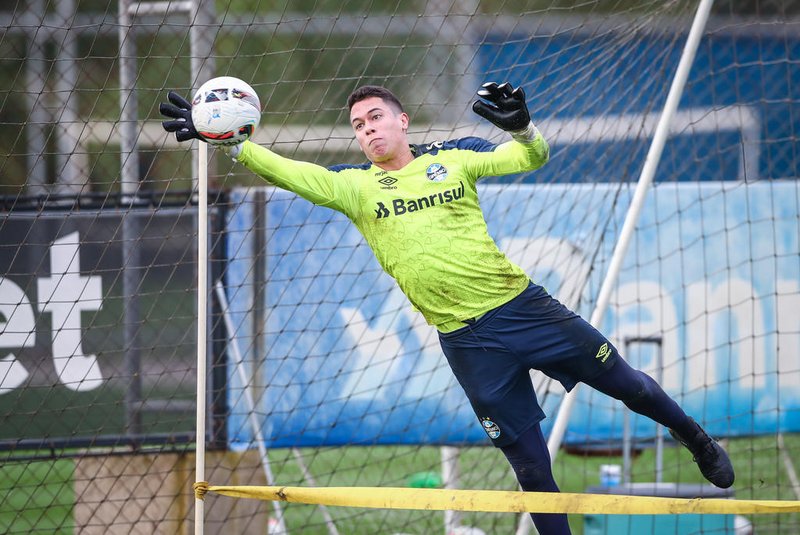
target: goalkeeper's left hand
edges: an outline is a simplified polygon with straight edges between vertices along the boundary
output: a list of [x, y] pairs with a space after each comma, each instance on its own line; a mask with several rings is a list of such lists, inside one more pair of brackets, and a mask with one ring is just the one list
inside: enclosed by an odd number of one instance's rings
[[170, 103], [160, 103], [159, 110], [161, 114], [172, 119], [162, 122], [162, 127], [168, 132], [174, 132], [178, 142], [187, 141], [193, 139], [197, 139], [205, 141], [199, 134], [193, 123], [191, 114], [192, 104], [174, 91], [169, 91], [168, 96]]
[[472, 108], [475, 113], [488, 120], [496, 126], [510, 133], [516, 133], [526, 130], [531, 123], [530, 115], [526, 103], [524, 90], [520, 87], [514, 89], [508, 81], [500, 85], [494, 82], [483, 84], [477, 95], [482, 98], [473, 102]]

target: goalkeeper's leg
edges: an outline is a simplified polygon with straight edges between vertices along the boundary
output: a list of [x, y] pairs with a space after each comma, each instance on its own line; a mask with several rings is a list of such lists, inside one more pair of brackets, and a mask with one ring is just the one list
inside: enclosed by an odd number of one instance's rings
[[585, 381], [588, 385], [605, 394], [622, 401], [628, 408], [653, 420], [669, 428], [672, 436], [692, 452], [694, 459], [705, 478], [718, 487], [728, 489], [734, 482], [734, 470], [727, 454], [717, 442], [712, 438], [670, 398], [658, 384], [650, 376], [629, 366], [622, 358], [618, 358], [614, 367], [595, 378]]
[[[560, 492], [553, 477], [548, 449], [539, 424], [537, 424], [521, 434], [514, 443], [500, 448], [510, 463], [523, 490], [533, 492]], [[539, 533], [561, 535], [570, 533], [566, 514], [530, 513], [533, 521]]]

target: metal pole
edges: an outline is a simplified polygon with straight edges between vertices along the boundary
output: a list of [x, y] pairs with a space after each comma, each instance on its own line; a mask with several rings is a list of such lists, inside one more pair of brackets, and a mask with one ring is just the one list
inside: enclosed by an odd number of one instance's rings
[[[630, 359], [631, 353], [630, 348], [632, 344], [651, 344], [657, 347], [654, 378], [657, 383], [661, 384], [663, 379], [663, 338], [659, 336], [648, 336], [646, 337], [630, 337], [625, 339], [624, 345], [626, 358]], [[633, 433], [631, 429], [631, 413], [626, 407], [623, 411], [623, 483], [627, 484], [631, 483], [633, 439]], [[664, 438], [662, 425], [656, 424], [655, 441], [655, 479], [657, 484], [661, 482], [663, 470], [663, 444]], [[636, 368], [642, 368], [641, 357], [636, 362]]]
[[136, 87], [136, 65], [135, 36], [131, 15], [128, 8], [129, 0], [119, 0], [119, 68], [120, 90], [120, 173], [121, 203], [129, 207], [122, 220], [123, 292], [125, 364], [130, 378], [130, 384], [125, 396], [126, 420], [127, 433], [133, 435], [141, 434], [141, 362], [140, 345], [138, 340], [140, 317], [138, 292], [140, 287], [139, 254], [139, 232], [137, 216], [134, 206], [139, 184], [139, 164], [137, 146], [138, 111]]
[[79, 122], [77, 90], [79, 68], [75, 65], [78, 52], [78, 33], [73, 27], [76, 14], [76, 0], [63, 0], [56, 3], [56, 14], [60, 29], [54, 32], [57, 56], [54, 68], [56, 75], [54, 96], [56, 101], [55, 118], [57, 153], [56, 175], [55, 180], [57, 193], [62, 194], [66, 193], [81, 194], [88, 183], [88, 168], [86, 154], [81, 152], [80, 135], [82, 128]]
[[136, 94], [136, 65], [135, 36], [131, 14], [129, 10], [130, 0], [119, 0], [119, 27], [118, 31], [119, 41], [120, 114], [119, 126], [120, 134], [121, 174], [121, 191], [123, 195], [123, 202], [127, 202], [130, 196], [136, 195], [138, 187], [138, 153], [136, 148], [138, 119], [138, 110]]
[[[440, 449], [442, 472], [442, 478], [445, 489], [455, 489], [459, 488], [460, 471], [459, 468], [459, 448], [450, 446], [442, 446]], [[457, 529], [461, 526], [462, 516], [461, 512], [457, 511], [448, 511], [447, 509], [444, 513], [444, 520], [445, 534], [449, 534], [456, 533]]]
[[[213, 20], [214, 2], [196, 2], [192, 1], [133, 3], [128, 0], [119, 0], [120, 34], [120, 71], [122, 116], [121, 122], [122, 182], [123, 200], [136, 193], [138, 185], [138, 156], [135, 145], [137, 130], [137, 114], [135, 98], [135, 66], [133, 58], [134, 44], [131, 37], [132, 19], [136, 14], [165, 13], [180, 11], [188, 13], [190, 20], [190, 32], [191, 66], [194, 86], [202, 70], [209, 68], [214, 36], [205, 36], [204, 32]], [[199, 143], [193, 168], [197, 170], [195, 190], [198, 201], [197, 232], [197, 316], [196, 451], [196, 482], [205, 481], [206, 430], [207, 408], [206, 404], [208, 347], [207, 336], [209, 317], [207, 308], [208, 276], [208, 149], [206, 143]], [[195, 501], [195, 535], [202, 535], [204, 530], [204, 501], [196, 496]], [[205, 45], [201, 52], [196, 51], [199, 43]]]
[[[196, 1], [198, 2], [180, 2], [186, 6], [190, 25], [189, 31], [190, 43], [190, 62], [192, 95], [204, 82], [213, 77], [216, 70], [215, 65], [215, 59], [213, 54], [216, 32], [213, 26], [216, 19], [214, 2]], [[198, 169], [199, 151], [193, 150], [193, 169]], [[197, 184], [198, 177], [193, 174], [193, 184]]]
[[[248, 408], [248, 419], [258, 450], [267, 485], [275, 485], [275, 480], [267, 453], [266, 444], [262, 435], [261, 427], [256, 416], [256, 408], [254, 398], [249, 387], [249, 382], [245, 368], [245, 364], [234, 335], [236, 331], [230, 316], [227, 299], [221, 281], [216, 281], [214, 288], [222, 312], [225, 328], [227, 332], [227, 345], [231, 350], [233, 358], [233, 363], [242, 386], [245, 400]], [[288, 533], [283, 516], [283, 511], [278, 501], [272, 501], [272, 506], [278, 522], [278, 528], [281, 533]]]
[[[207, 420], [210, 416], [207, 410], [207, 365], [208, 355], [207, 332], [210, 319], [207, 308], [207, 293], [209, 288], [207, 268], [208, 254], [208, 147], [206, 143], [197, 143], [197, 150], [194, 157], [197, 171], [195, 184], [198, 197], [197, 292], [197, 358], [198, 362], [197, 379], [197, 422], [196, 481], [205, 481], [205, 432]], [[189, 9], [190, 27], [190, 42], [192, 81], [192, 88], [199, 86], [198, 78], [202, 76], [206, 69], [213, 69], [212, 57], [214, 34], [209, 35], [208, 25], [214, 20], [214, 2], [184, 2]], [[204, 501], [196, 498], [195, 505], [195, 535], [202, 535], [204, 528]]]
[[[196, 482], [205, 481], [206, 424], [207, 356], [207, 303], [208, 275], [207, 271], [208, 247], [207, 181], [207, 161], [208, 147], [206, 143], [198, 143], [199, 160], [198, 175], [198, 230], [197, 257], [197, 348], [196, 416]], [[204, 530], [204, 502], [202, 498], [195, 497], [195, 535], [202, 535]]]
[[26, 30], [26, 44], [27, 48], [26, 59], [24, 63], [26, 92], [29, 109], [29, 115], [25, 126], [27, 142], [27, 162], [28, 174], [26, 180], [26, 194], [31, 195], [44, 195], [48, 194], [47, 177], [47, 167], [45, 159], [47, 134], [47, 125], [51, 122], [50, 115], [47, 110], [44, 95], [48, 70], [45, 50], [49, 36], [49, 31], [45, 29], [44, 19], [46, 12], [44, 0], [30, 0], [24, 13], [24, 25], [34, 30]]

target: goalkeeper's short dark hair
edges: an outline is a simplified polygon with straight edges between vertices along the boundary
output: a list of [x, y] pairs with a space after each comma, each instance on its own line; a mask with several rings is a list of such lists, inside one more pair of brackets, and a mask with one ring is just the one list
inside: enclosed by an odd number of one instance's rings
[[365, 85], [356, 89], [348, 96], [347, 103], [349, 111], [357, 103], [372, 97], [380, 98], [392, 107], [398, 112], [404, 113], [403, 105], [394, 93], [382, 86], [370, 85]]

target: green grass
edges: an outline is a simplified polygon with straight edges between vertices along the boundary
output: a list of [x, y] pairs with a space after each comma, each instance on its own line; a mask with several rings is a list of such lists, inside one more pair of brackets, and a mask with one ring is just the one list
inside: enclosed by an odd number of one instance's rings
[[[9, 461], [0, 466], [0, 533], [71, 533], [73, 529], [72, 506], [74, 499], [72, 488], [73, 461], [65, 459], [40, 461]], [[396, 446], [396, 447], [304, 449], [300, 452], [319, 486], [407, 486], [414, 473], [440, 470], [440, 450], [435, 447]], [[775, 442], [775, 437], [733, 440], [727, 445], [737, 470], [736, 497], [742, 499], [767, 499], [796, 500]], [[329, 507], [340, 533], [401, 533], [416, 534], [441, 533], [443, 528], [442, 512], [378, 510], [340, 507]], [[463, 448], [460, 456], [461, 488], [514, 490], [515, 482], [500, 452], [490, 447]], [[621, 463], [620, 457], [591, 457], [562, 453], [555, 464], [556, 478], [563, 492], [584, 492], [588, 487], [597, 485], [600, 464]], [[322, 515], [317, 507], [298, 504], [284, 504], [285, 518], [291, 533], [328, 534]], [[664, 481], [690, 483], [703, 481], [687, 452], [681, 448], [667, 447], [664, 456]], [[800, 532], [800, 514], [748, 515], [758, 535]], [[462, 524], [480, 527], [487, 533], [512, 533], [519, 515], [492, 513], [463, 513]], [[270, 462], [277, 481], [287, 485], [304, 485], [303, 477], [292, 452], [288, 450], [270, 451]], [[633, 481], [653, 481], [654, 453], [646, 449], [632, 464]], [[785, 436], [785, 445], [795, 464], [800, 468], [800, 435]], [[570, 523], [576, 535], [583, 534], [583, 518], [579, 515], [571, 515]], [[252, 521], [266, 525], [267, 519], [256, 518]]]
[[62, 533], [66, 534], [73, 532], [72, 510], [74, 499], [72, 480], [74, 463], [70, 459], [31, 462], [19, 461], [5, 462], [0, 468], [0, 533], [11, 534], [34, 533], [51, 534]]

